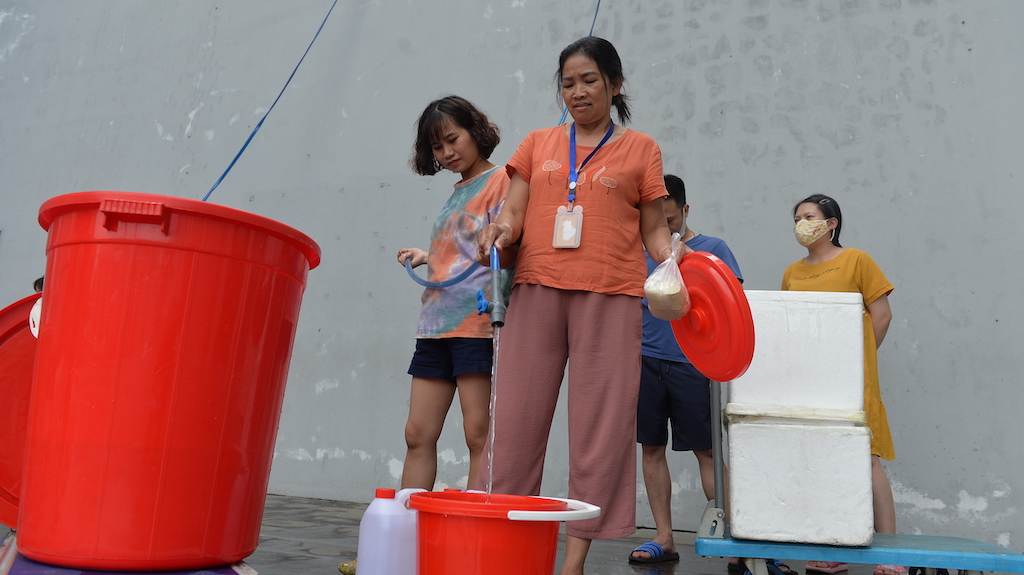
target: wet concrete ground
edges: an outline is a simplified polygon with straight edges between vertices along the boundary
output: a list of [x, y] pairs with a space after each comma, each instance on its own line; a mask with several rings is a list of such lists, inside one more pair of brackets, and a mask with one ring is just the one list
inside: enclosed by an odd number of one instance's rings
[[[337, 564], [356, 558], [358, 526], [367, 504], [362, 504], [272, 495], [267, 498], [258, 549], [244, 562], [261, 575], [338, 575]], [[675, 537], [680, 558], [677, 562], [638, 565], [627, 563], [631, 550], [654, 537], [653, 529], [641, 529], [631, 537], [613, 540], [594, 540], [586, 565], [587, 575], [727, 575], [727, 559], [694, 555], [694, 533], [678, 532]], [[845, 575], [872, 575], [874, 565], [853, 564]], [[804, 575], [804, 562], [789, 562], [797, 574]], [[564, 552], [564, 533], [560, 540], [557, 570]], [[10, 530], [0, 524], [0, 542], [8, 535]], [[524, 571], [511, 564], [507, 573], [515, 575]]]
[[[267, 499], [259, 548], [245, 561], [261, 575], [336, 575], [338, 563], [356, 558], [358, 524], [367, 505], [270, 495]], [[593, 542], [586, 566], [588, 575], [727, 575], [727, 559], [695, 556], [693, 533], [679, 532], [675, 537], [680, 558], [678, 562], [643, 565], [628, 564], [627, 559], [632, 549], [653, 538], [654, 530], [642, 529], [631, 537], [613, 540], [597, 540]], [[872, 575], [875, 565], [851, 565], [848, 575]], [[803, 575], [803, 562], [791, 562], [794, 571]], [[564, 549], [564, 533], [559, 548], [559, 567]], [[519, 572], [514, 566], [510, 566], [509, 575]]]

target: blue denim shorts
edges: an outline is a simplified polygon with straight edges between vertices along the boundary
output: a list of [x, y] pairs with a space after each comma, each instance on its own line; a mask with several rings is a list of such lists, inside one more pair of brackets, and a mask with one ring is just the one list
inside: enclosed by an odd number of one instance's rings
[[415, 377], [443, 379], [455, 384], [458, 376], [470, 373], [491, 373], [492, 366], [493, 344], [491, 338], [443, 338], [439, 339], [418, 339], [408, 373]]

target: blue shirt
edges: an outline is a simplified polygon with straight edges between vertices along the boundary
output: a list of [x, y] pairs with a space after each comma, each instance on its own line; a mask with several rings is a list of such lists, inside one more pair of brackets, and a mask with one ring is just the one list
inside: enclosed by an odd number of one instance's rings
[[[664, 360], [690, 363], [680, 349], [671, 327], [670, 322], [656, 318], [649, 311], [646, 298], [642, 299], [643, 319], [642, 355]], [[708, 252], [718, 257], [726, 263], [739, 280], [743, 280], [739, 266], [732, 252], [725, 242], [718, 238], [698, 234], [685, 243], [694, 251]], [[658, 264], [647, 255], [648, 274], [652, 273]]]

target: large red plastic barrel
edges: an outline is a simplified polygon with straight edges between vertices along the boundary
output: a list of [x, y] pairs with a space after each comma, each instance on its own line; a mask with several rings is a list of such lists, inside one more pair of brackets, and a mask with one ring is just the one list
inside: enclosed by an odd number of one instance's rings
[[308, 270], [319, 264], [319, 247], [304, 234], [266, 218], [222, 206], [181, 198], [123, 192], [84, 192], [51, 198], [40, 207], [39, 222], [48, 231], [46, 280], [28, 427], [18, 540], [19, 550], [32, 560], [74, 568], [108, 570], [176, 570], [208, 567], [241, 560], [256, 548], [293, 341]]

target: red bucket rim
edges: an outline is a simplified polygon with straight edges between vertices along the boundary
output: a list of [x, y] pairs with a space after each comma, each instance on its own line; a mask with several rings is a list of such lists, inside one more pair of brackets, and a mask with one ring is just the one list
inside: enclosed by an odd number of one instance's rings
[[148, 202], [159, 202], [174, 211], [199, 215], [232, 221], [260, 230], [285, 240], [294, 245], [304, 254], [309, 262], [309, 270], [316, 267], [320, 264], [321, 253], [319, 245], [308, 236], [294, 228], [266, 217], [234, 208], [193, 199], [137, 192], [115, 191], [85, 191], [56, 196], [44, 202], [39, 209], [38, 222], [43, 229], [48, 231], [53, 221], [62, 214], [77, 209], [81, 209], [92, 204], [98, 205], [104, 200], [118, 200]]
[[[35, 293], [9, 305], [0, 311], [0, 355], [7, 353], [4, 347], [9, 340], [18, 333], [29, 329], [29, 311], [42, 294]], [[12, 528], [17, 527], [19, 511], [20, 493], [13, 493], [14, 485], [0, 484], [0, 522]], [[31, 386], [33, 373], [29, 372], [26, 380], [17, 382], [18, 385]], [[14, 475], [20, 475], [20, 469], [13, 469]], [[13, 448], [24, 450], [24, 445]], [[9, 389], [3, 393], [10, 393]]]
[[27, 328], [28, 318], [27, 314], [21, 317], [13, 313], [19, 308], [24, 308], [30, 310], [35, 301], [41, 297], [42, 293], [34, 293], [11, 304], [0, 310], [0, 344], [7, 340], [14, 332], [22, 329]]
[[534, 496], [526, 496], [503, 494], [493, 494], [445, 491], [447, 492], [420, 492], [411, 494], [408, 505], [415, 510], [430, 513], [460, 516], [507, 519], [508, 511], [563, 511], [571, 509], [565, 501]]

